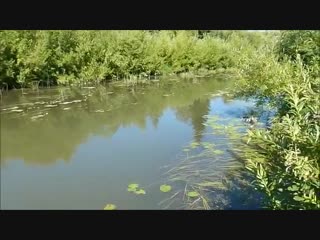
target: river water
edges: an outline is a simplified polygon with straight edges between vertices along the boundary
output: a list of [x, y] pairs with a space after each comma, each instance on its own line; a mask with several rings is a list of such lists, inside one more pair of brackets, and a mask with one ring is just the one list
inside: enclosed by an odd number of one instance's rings
[[[206, 116], [213, 115], [231, 119], [240, 119], [247, 110], [252, 107], [253, 103], [237, 100], [224, 93], [232, 87], [232, 79], [222, 76], [207, 78], [183, 79], [177, 78], [154, 80], [144, 84], [127, 85], [123, 83], [115, 83], [93, 87], [82, 87], [74, 88], [60, 87], [35, 90], [13, 90], [3, 94], [1, 104], [1, 209], [103, 209], [107, 203], [116, 205], [117, 209], [164, 209], [160, 202], [174, 192], [176, 186], [172, 186], [171, 192], [164, 193], [159, 190], [159, 185], [167, 183], [163, 173], [180, 161], [185, 147], [192, 142], [198, 144], [208, 140], [207, 135]], [[223, 209], [257, 209], [256, 203], [242, 203], [244, 197], [230, 196], [233, 200]], [[138, 184], [147, 194], [136, 194], [127, 190], [130, 183]], [[167, 209], [178, 209], [177, 205], [173, 205]]]

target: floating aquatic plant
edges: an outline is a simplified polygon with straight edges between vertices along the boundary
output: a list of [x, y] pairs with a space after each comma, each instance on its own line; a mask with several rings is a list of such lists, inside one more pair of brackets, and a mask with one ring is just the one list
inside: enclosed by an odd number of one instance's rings
[[187, 196], [190, 197], [198, 197], [200, 194], [199, 193], [194, 191], [191, 191], [187, 193]]
[[137, 189], [134, 193], [138, 195], [143, 194], [143, 195], [146, 194], [145, 190], [141, 189], [138, 190]]
[[128, 188], [135, 189], [139, 187], [139, 184], [131, 183], [133, 184], [129, 184], [128, 187]]
[[171, 191], [172, 187], [169, 185], [163, 184], [165, 185], [161, 185], [160, 187], [160, 191], [164, 192], [168, 192]]
[[115, 210], [116, 209], [116, 205], [112, 204], [107, 204], [104, 208], [104, 210]]
[[144, 194], [142, 195], [146, 194], [145, 190], [141, 189], [143, 188], [138, 189], [139, 185], [140, 184], [133, 183], [131, 184], [129, 184], [127, 190], [128, 192], [132, 192], [138, 195]]

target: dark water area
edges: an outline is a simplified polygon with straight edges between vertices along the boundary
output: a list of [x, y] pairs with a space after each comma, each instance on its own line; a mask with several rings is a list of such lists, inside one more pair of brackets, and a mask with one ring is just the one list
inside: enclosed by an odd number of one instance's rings
[[[236, 120], [241, 118], [248, 109], [253, 107], [253, 103], [234, 99], [225, 92], [232, 88], [232, 79], [227, 80], [222, 77], [201, 79], [182, 79], [176, 78], [129, 86], [119, 83], [115, 83], [93, 87], [72, 88], [60, 87], [36, 90], [27, 89], [10, 91], [3, 95], [1, 103], [1, 209], [102, 209], [108, 203], [113, 203], [120, 209], [163, 209], [158, 203], [165, 198], [165, 193], [159, 191], [159, 186], [167, 181], [162, 176], [167, 167], [179, 161], [183, 148], [191, 142], [210, 141], [205, 124], [206, 116], [213, 115]], [[257, 209], [256, 202], [245, 205], [240, 201], [246, 200], [247, 196], [242, 196], [239, 190], [230, 195], [231, 203], [226, 209]], [[147, 193], [138, 195], [126, 190], [129, 183], [138, 183]]]

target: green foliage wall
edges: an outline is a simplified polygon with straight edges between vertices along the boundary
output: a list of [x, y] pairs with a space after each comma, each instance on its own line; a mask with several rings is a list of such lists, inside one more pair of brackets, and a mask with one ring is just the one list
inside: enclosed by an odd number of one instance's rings
[[108, 30], [100, 31], [72, 30], [25, 30], [21, 31], [0, 31], [0, 85], [5, 83], [12, 87], [27, 86], [33, 81], [42, 81], [42, 83], [59, 84], [96, 83], [112, 78], [117, 79], [174, 73], [195, 72], [200, 69], [213, 70], [219, 68], [227, 68], [236, 66], [237, 62], [234, 56], [244, 49], [255, 49], [263, 38], [258, 34], [239, 31], [210, 31], [199, 35], [199, 31], [172, 30], [150, 31], [135, 30], [125, 31]]

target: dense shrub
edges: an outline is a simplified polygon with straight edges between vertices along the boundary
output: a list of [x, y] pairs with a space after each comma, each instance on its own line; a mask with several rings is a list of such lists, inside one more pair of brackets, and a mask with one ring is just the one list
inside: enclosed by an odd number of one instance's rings
[[[35, 81], [41, 81], [46, 84], [65, 84], [96, 83], [113, 78], [117, 79], [174, 73], [196, 72], [203, 69], [212, 70], [237, 66], [238, 53], [247, 51], [252, 52], [259, 45], [251, 43], [260, 41], [261, 36], [252, 33], [244, 32], [225, 31], [221, 33], [213, 31], [200, 37], [197, 31], [173, 31], [169, 30], [159, 31], [117, 31], [113, 30], [103, 31], [93, 31], [81, 30], [73, 31], [33, 30], [31, 31], [0, 31], [0, 42], [0, 84], [6, 83], [10, 86], [20, 86], [24, 87]], [[229, 37], [220, 37], [225, 35]]]

